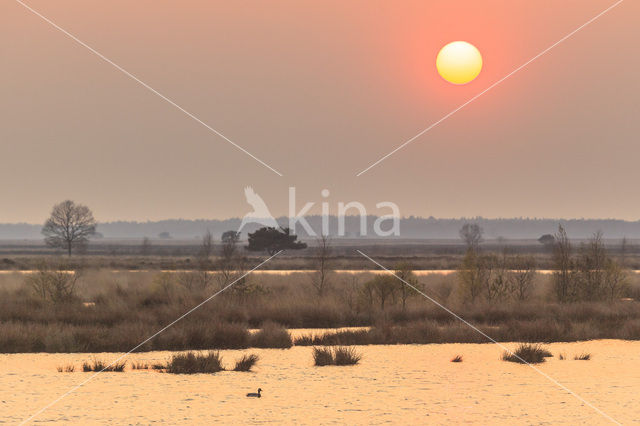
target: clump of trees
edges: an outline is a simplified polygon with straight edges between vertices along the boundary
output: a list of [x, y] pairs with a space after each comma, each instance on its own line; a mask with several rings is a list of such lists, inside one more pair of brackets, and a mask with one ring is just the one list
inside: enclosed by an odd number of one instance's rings
[[86, 205], [77, 204], [69, 199], [54, 206], [49, 219], [45, 223], [41, 233], [45, 236], [45, 243], [51, 247], [65, 249], [70, 257], [73, 250], [84, 248], [88, 242], [89, 238], [96, 233], [96, 228], [97, 224], [90, 209]]
[[472, 302], [482, 299], [488, 301], [502, 301], [510, 299], [521, 300], [527, 300], [532, 293], [535, 281], [536, 269], [534, 258], [527, 256], [510, 256], [505, 253], [500, 255], [492, 254], [485, 254], [480, 251], [480, 244], [482, 240], [483, 230], [478, 224], [465, 224], [460, 231], [460, 236], [467, 246], [466, 252], [461, 265], [458, 271], [459, 289], [463, 299]]
[[595, 233], [587, 242], [582, 244], [576, 254], [574, 254], [572, 245], [564, 228], [560, 225], [555, 237], [553, 256], [555, 271], [553, 275], [553, 283], [556, 299], [561, 302], [613, 300], [622, 297], [628, 285], [628, 276], [626, 270], [612, 257], [608, 253], [603, 242], [601, 232]]
[[245, 248], [250, 251], [267, 251], [271, 256], [282, 250], [292, 249], [295, 250], [307, 248], [307, 244], [302, 242], [297, 241], [297, 235], [291, 233], [289, 228], [282, 228], [278, 229], [274, 227], [263, 227], [254, 232], [248, 234], [248, 244]]
[[408, 299], [417, 295], [416, 289], [420, 290], [421, 286], [412, 270], [410, 265], [406, 263], [402, 263], [397, 266], [394, 274], [381, 274], [377, 275], [362, 285], [360, 292], [361, 297], [369, 307], [377, 306], [380, 310], [384, 310], [390, 305], [395, 306], [400, 304], [402, 311], [406, 309]]
[[[575, 252], [564, 228], [560, 225], [558, 231], [554, 236], [545, 236], [539, 240], [551, 248], [554, 270], [552, 277], [553, 298], [563, 303], [569, 302], [614, 300], [623, 296], [628, 286], [628, 276], [625, 268], [614, 259], [607, 251], [600, 232], [595, 234]], [[534, 290], [536, 273], [535, 260], [530, 256], [515, 256], [504, 253], [500, 255], [481, 253], [477, 236], [482, 234], [481, 229], [463, 228], [459, 234], [467, 244], [467, 250], [457, 274], [459, 282], [459, 290], [464, 300], [472, 302], [482, 300], [491, 302], [509, 300], [525, 301], [530, 298]], [[469, 237], [474, 234], [475, 238]]]
[[529, 299], [534, 289], [536, 270], [535, 260], [530, 256], [515, 256], [488, 254], [483, 254], [474, 250], [468, 250], [458, 271], [459, 288], [463, 299], [472, 302], [479, 300], [494, 301], [516, 300], [523, 301]]

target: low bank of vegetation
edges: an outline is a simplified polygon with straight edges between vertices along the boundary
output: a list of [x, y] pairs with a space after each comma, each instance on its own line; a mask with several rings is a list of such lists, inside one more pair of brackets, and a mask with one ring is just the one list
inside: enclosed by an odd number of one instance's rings
[[[393, 276], [368, 274], [339, 274], [327, 269], [313, 274], [270, 275], [248, 276], [143, 346], [140, 351], [167, 350], [171, 351], [261, 348], [288, 348], [292, 345], [345, 345], [413, 343], [486, 342], [485, 338]], [[555, 274], [543, 275], [536, 272], [536, 259], [522, 254], [488, 252], [472, 241], [456, 274], [415, 276], [409, 263], [395, 265], [397, 276], [450, 309], [498, 341], [523, 341], [546, 342], [597, 339], [640, 339], [640, 278], [625, 268], [625, 262], [609, 254], [598, 234], [578, 248], [573, 248], [562, 230], [554, 237], [550, 235], [549, 257], [556, 267]], [[246, 270], [246, 259], [233, 258], [231, 264], [212, 259], [208, 265], [219, 270], [216, 274], [197, 267], [191, 272], [117, 272], [86, 269], [74, 273], [60, 272], [63, 267], [43, 267], [34, 275], [0, 274], [0, 352], [126, 352], [238, 277], [237, 269]], [[369, 330], [302, 336], [293, 343], [287, 328], [328, 328], [368, 326]], [[343, 264], [336, 261], [331, 267]]]

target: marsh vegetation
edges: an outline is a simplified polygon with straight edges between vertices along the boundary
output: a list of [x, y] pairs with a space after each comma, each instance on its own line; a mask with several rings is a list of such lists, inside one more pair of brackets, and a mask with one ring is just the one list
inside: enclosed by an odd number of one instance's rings
[[[498, 341], [544, 342], [610, 338], [640, 339], [639, 276], [626, 269], [624, 260], [612, 255], [599, 234], [574, 248], [561, 227], [554, 237], [548, 253], [556, 267], [551, 275], [537, 272], [535, 257], [505, 249], [499, 252], [486, 250], [472, 227], [461, 233], [467, 245], [456, 274], [416, 276], [409, 258], [392, 266], [397, 278], [390, 274], [356, 273], [337, 273], [334, 269], [344, 258], [334, 257], [330, 241], [317, 241], [310, 271], [283, 275], [241, 275], [248, 267], [248, 261], [238, 246], [237, 236], [228, 236], [216, 258], [206, 234], [190, 271], [154, 271], [138, 272], [76, 267], [80, 257], [42, 259], [37, 270], [30, 274], [0, 274], [0, 352], [126, 352], [219, 290], [228, 287], [225, 291], [143, 346], [138, 350], [191, 350], [265, 348], [288, 348], [294, 345], [348, 345], [458, 342], [463, 343], [485, 342], [484, 337], [420, 294], [424, 293]], [[292, 339], [287, 328], [335, 328], [339, 327], [366, 327], [360, 330], [349, 330], [330, 333], [311, 333]]]

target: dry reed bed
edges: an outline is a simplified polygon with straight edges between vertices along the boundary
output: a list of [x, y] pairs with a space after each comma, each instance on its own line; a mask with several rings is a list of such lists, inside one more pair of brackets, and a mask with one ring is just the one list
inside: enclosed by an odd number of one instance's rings
[[[166, 363], [157, 363], [149, 365], [148, 363], [140, 362], [131, 362], [131, 370], [153, 370], [160, 371], [172, 374], [210, 374], [227, 370], [224, 366], [222, 357], [218, 351], [208, 351], [204, 353], [199, 353], [191, 351], [172, 355]], [[82, 365], [82, 372], [121, 372], [125, 371], [127, 361], [118, 361], [110, 364], [104, 361], [93, 358], [89, 363], [85, 361]], [[233, 371], [250, 372], [259, 360], [259, 356], [255, 354], [244, 354], [240, 359], [236, 360]], [[56, 367], [58, 372], [72, 372], [76, 371], [73, 364]]]
[[[376, 303], [370, 304], [359, 291], [370, 274], [360, 274], [332, 278], [332, 289], [320, 299], [310, 286], [309, 277], [302, 273], [289, 276], [270, 276], [252, 277], [242, 293], [231, 289], [208, 303], [142, 347], [141, 351], [161, 350], [242, 349], [253, 347], [268, 348], [287, 348], [293, 344], [285, 328], [321, 328], [373, 326], [370, 331], [338, 333], [298, 338], [295, 345], [344, 345], [422, 343], [468, 343], [485, 342], [484, 338], [432, 303], [420, 297], [409, 298], [403, 310], [398, 300], [389, 300], [384, 310]], [[0, 353], [48, 352], [126, 352], [209, 296], [215, 288], [215, 283], [204, 289], [185, 287], [178, 278], [165, 280], [166, 276], [156, 273], [124, 274], [105, 271], [90, 271], [78, 290], [77, 298], [64, 303], [53, 304], [34, 297], [23, 284], [24, 277], [0, 277]], [[454, 277], [427, 276], [421, 279], [426, 291], [498, 341], [528, 341], [551, 342], [610, 338], [640, 340], [640, 303], [632, 301], [561, 304], [545, 300], [544, 282], [530, 301], [464, 304], [456, 298]], [[252, 334], [247, 329], [262, 327], [262, 331]], [[83, 306], [88, 299], [96, 305]]]

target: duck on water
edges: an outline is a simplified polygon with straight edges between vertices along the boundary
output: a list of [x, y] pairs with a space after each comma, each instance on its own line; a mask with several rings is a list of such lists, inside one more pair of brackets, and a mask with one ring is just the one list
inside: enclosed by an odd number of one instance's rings
[[248, 397], [261, 398], [261, 393], [262, 389], [260, 388], [258, 388], [257, 393], [249, 393], [245, 396]]

